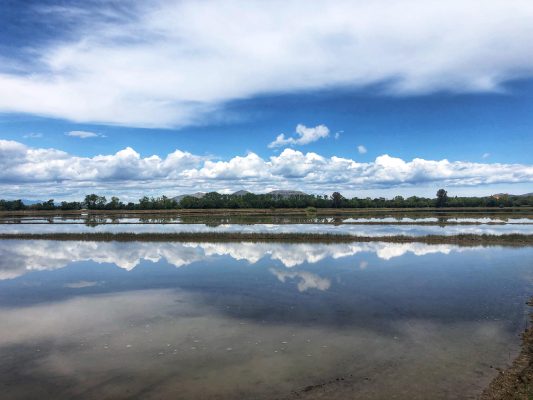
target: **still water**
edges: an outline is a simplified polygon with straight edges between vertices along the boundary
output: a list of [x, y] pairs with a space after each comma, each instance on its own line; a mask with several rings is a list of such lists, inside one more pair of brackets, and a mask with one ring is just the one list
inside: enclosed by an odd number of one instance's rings
[[497, 373], [495, 368], [506, 367], [519, 350], [519, 333], [525, 326], [528, 311], [525, 301], [531, 296], [533, 272], [533, 248], [469, 247], [442, 245], [378, 243], [327, 244], [179, 243], [21, 241], [0, 241], [0, 389], [3, 399], [49, 398], [64, 399], [140, 398], [145, 399], [341, 399], [352, 398], [443, 399], [474, 398]]
[[200, 215], [168, 213], [151, 213], [109, 214], [101, 213], [97, 214], [87, 213], [56, 215], [8, 215], [0, 216], [0, 224], [84, 224], [88, 226], [95, 226], [103, 224], [199, 224], [213, 226], [232, 224], [244, 225], [251, 224], [401, 224], [431, 224], [435, 225], [452, 224], [533, 224], [533, 215], [530, 210], [498, 211], [487, 211], [481, 212], [391, 212], [375, 211], [364, 213], [329, 215], [302, 214], [296, 215], [273, 214], [263, 215], [234, 215], [228, 214], [222, 215], [205, 213]]
[[167, 233], [190, 232], [202, 233], [206, 232], [227, 233], [300, 233], [323, 234], [343, 234], [372, 237], [401, 235], [410, 236], [443, 235], [474, 234], [489, 234], [493, 235], [512, 234], [533, 234], [533, 224], [471, 224], [467, 225], [455, 224], [450, 225], [422, 224], [354, 224], [347, 223], [339, 224], [309, 223], [297, 224], [266, 224], [262, 223], [246, 224], [219, 224], [213, 225], [196, 223], [192, 224], [185, 223], [169, 224], [134, 223], [110, 223], [94, 225], [57, 223], [22, 223], [18, 224], [0, 224], [0, 233], [31, 233], [35, 234], [52, 233], [88, 233], [97, 232], [128, 233]]

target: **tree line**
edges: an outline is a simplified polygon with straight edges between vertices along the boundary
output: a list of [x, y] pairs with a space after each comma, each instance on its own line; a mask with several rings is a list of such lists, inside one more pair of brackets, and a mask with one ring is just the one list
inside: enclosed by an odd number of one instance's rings
[[450, 197], [444, 189], [439, 189], [435, 198], [429, 198], [413, 196], [405, 198], [401, 196], [397, 196], [392, 199], [380, 198], [346, 198], [336, 191], [330, 195], [295, 195], [286, 197], [277, 195], [248, 193], [243, 195], [231, 195], [214, 192], [207, 193], [201, 198], [187, 196], [179, 201], [165, 196], [155, 197], [144, 196], [136, 203], [132, 202], [124, 203], [117, 197], [113, 196], [109, 200], [104, 196], [93, 194], [87, 195], [82, 202], [63, 202], [56, 204], [53, 199], [47, 201], [29, 205], [24, 204], [22, 200], [0, 200], [0, 211], [37, 210], [78, 210], [82, 209], [99, 210], [143, 210], [188, 209], [241, 209], [254, 208], [258, 209], [279, 208], [416, 208], [449, 207], [504, 207], [533, 206], [533, 196], [519, 196], [505, 195], [481, 197]]

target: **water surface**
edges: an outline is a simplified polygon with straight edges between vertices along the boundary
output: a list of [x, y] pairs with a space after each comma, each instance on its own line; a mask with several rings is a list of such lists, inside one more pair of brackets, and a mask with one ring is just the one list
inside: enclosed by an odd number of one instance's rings
[[524, 327], [527, 311], [525, 302], [531, 293], [533, 248], [469, 247], [442, 245], [379, 243], [332, 244], [75, 242], [0, 240], [0, 383], [3, 399], [51, 398], [60, 399], [144, 398], [261, 399], [325, 398], [332, 399], [359, 398], [439, 399], [474, 398], [495, 374], [495, 367], [506, 367], [519, 348], [518, 334]]
[[401, 235], [410, 236], [476, 234], [489, 234], [493, 235], [512, 234], [533, 234], [533, 224], [500, 224], [446, 225], [380, 224], [313, 224], [309, 223], [301, 224], [222, 224], [218, 225], [196, 224], [165, 224], [125, 223], [89, 225], [83, 224], [59, 224], [55, 223], [45, 224], [0, 224], [0, 233], [8, 233], [12, 234], [21, 233], [43, 234], [48, 233], [91, 233], [95, 232], [126, 233], [172, 233], [187, 232], [204, 233], [208, 232], [223, 233], [298, 233], [321, 234], [345, 234], [357, 236], [367, 236], [372, 237]]
[[495, 212], [463, 212], [459, 213], [447, 212], [404, 212], [388, 213], [382, 212], [353, 214], [327, 215], [306, 214], [292, 215], [275, 214], [267, 215], [210, 215], [209, 213], [196, 215], [155, 213], [125, 214], [92, 214], [86, 213], [58, 215], [42, 215], [0, 216], [0, 224], [84, 224], [88, 226], [95, 226], [103, 224], [198, 224], [212, 226], [231, 224], [245, 225], [252, 224], [393, 224], [432, 224], [436, 225], [453, 224], [533, 224], [533, 215], [527, 211], [520, 212], [516, 211], [507, 213]]

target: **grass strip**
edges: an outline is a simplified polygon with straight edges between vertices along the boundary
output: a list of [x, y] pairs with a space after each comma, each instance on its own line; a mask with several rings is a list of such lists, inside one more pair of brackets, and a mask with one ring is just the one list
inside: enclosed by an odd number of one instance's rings
[[22, 240], [49, 240], [72, 241], [122, 241], [165, 242], [275, 242], [298, 243], [340, 243], [363, 242], [415, 243], [439, 244], [482, 245], [528, 246], [533, 245], [533, 235], [527, 234], [505, 234], [501, 235], [477, 234], [410, 236], [401, 235], [389, 236], [361, 236], [342, 234], [286, 233], [242, 233], [220, 232], [188, 232], [166, 233], [130, 233], [126, 232], [120, 233], [94, 232], [90, 233], [0, 233], [0, 239], [7, 240], [17, 239]]

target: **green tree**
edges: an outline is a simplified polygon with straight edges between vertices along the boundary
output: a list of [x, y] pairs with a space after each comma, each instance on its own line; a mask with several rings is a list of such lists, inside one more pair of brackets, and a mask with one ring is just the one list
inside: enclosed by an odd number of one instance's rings
[[447, 204], [448, 200], [447, 191], [443, 189], [439, 189], [436, 194], [437, 199], [436, 200], [436, 207], [443, 207]]
[[334, 192], [331, 197], [332, 199], [332, 205], [334, 208], [338, 208], [341, 207], [344, 199], [342, 195], [338, 192]]
[[85, 197], [85, 201], [84, 202], [87, 208], [90, 209], [101, 209], [105, 208], [106, 200], [105, 196], [99, 196], [95, 194], [90, 194]]
[[63, 201], [62, 203], [61, 201], [60, 209], [63, 210], [77, 210], [81, 209], [81, 203], [77, 202], [69, 202]]
[[115, 210], [117, 210], [123, 208], [123, 204], [121, 203], [119, 198], [115, 196], [111, 197], [111, 198], [110, 202], [106, 204], [106, 209]]

